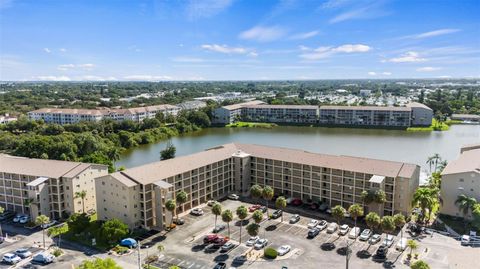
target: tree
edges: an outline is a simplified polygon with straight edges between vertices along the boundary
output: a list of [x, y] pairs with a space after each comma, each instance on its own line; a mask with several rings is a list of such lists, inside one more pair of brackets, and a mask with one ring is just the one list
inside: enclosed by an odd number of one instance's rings
[[[182, 209], [183, 212], [183, 205], [188, 199], [188, 195], [185, 191], [181, 190], [176, 194], [176, 201], [178, 204], [179, 206], [177, 207]], [[177, 213], [177, 221], [178, 219], [178, 211]]]
[[222, 221], [227, 223], [228, 233], [229, 238], [230, 236], [230, 231], [229, 224], [233, 219], [233, 214], [231, 210], [227, 209], [224, 212], [223, 210], [221, 217], [222, 217]]
[[430, 266], [425, 262], [421, 260], [415, 262], [409, 267], [412, 269], [430, 269]]
[[346, 210], [340, 205], [336, 205], [336, 206], [332, 208], [332, 215], [339, 225], [340, 225], [340, 221], [345, 217]]
[[100, 229], [101, 235], [101, 239], [105, 242], [110, 244], [119, 242], [119, 241], [127, 236], [129, 232], [128, 226], [124, 223], [121, 221], [117, 219], [111, 219], [102, 224], [102, 225]]
[[472, 222], [473, 226], [475, 226], [479, 231], [480, 229], [480, 203], [477, 203], [474, 207], [473, 212], [472, 210], [472, 215], [473, 219]]
[[220, 203], [217, 202], [216, 201], [212, 207], [212, 213], [214, 214], [215, 218], [215, 228], [217, 225], [217, 220], [218, 216], [222, 214], [222, 207]]
[[75, 213], [71, 215], [67, 221], [68, 229], [74, 234], [78, 234], [85, 230], [89, 225], [90, 223], [90, 218], [87, 214], [83, 213], [79, 214], [80, 213]]
[[262, 222], [264, 215], [262, 211], [260, 210], [255, 210], [252, 215], [253, 220], [258, 224]]
[[176, 209], [176, 204], [175, 200], [171, 199], [170, 199], [166, 201], [165, 206], [168, 211], [171, 212], [172, 215], [171, 220], [170, 227], [171, 227], [173, 223], [174, 213]]
[[35, 222], [36, 224], [41, 226], [42, 230], [43, 243], [43, 247], [45, 250], [45, 230], [44, 225], [49, 223], [50, 221], [49, 217], [48, 217], [44, 215], [39, 215], [35, 220]]
[[250, 236], [257, 236], [259, 231], [259, 227], [261, 227], [256, 223], [252, 223], [248, 225], [247, 224], [246, 229], [247, 231]]
[[257, 184], [253, 185], [250, 189], [250, 193], [252, 197], [253, 198], [255, 199], [261, 197], [263, 193], [263, 189], [258, 185]]
[[432, 214], [431, 213], [431, 210], [437, 202], [438, 192], [436, 189], [433, 189], [425, 187], [419, 187], [421, 188], [417, 188], [414, 194], [412, 201], [412, 206], [421, 208], [422, 216], [421, 221], [424, 221], [427, 216], [427, 209], [428, 211], [428, 215]]
[[394, 220], [392, 216], [384, 216], [381, 220], [381, 227], [383, 231], [388, 234], [389, 233], [393, 232], [395, 229], [395, 224]]
[[[286, 209], [287, 203], [287, 202], [285, 198], [286, 197], [280, 196], [276, 199], [275, 204], [276, 208], [282, 209], [282, 211], [285, 207]], [[283, 213], [281, 217], [281, 222], [283, 222]]]
[[[441, 163], [442, 159], [438, 153], [436, 153], [432, 156], [428, 157], [427, 162], [428, 166], [429, 164], [430, 172], [433, 165], [434, 167], [434, 171], [437, 171], [438, 165]], [[442, 121], [437, 119], [437, 124], [440, 123]]]
[[457, 198], [455, 202], [460, 212], [463, 214], [464, 222], [465, 227], [463, 228], [466, 230], [468, 222], [467, 221], [467, 216], [469, 212], [474, 210], [475, 208], [476, 210], [477, 203], [476, 199], [474, 197], [470, 197], [464, 194], [460, 194]]
[[361, 195], [362, 199], [363, 202], [368, 205], [372, 203], [376, 203], [380, 204], [385, 202], [386, 200], [386, 195], [384, 191], [383, 190], [375, 189], [370, 189], [368, 190], [362, 191]]
[[[3, 237], [3, 233], [1, 225], [1, 221], [0, 223], [0, 237]], [[0, 214], [3, 214], [4, 213], [4, 209], [1, 205], [0, 207]]]
[[354, 229], [356, 229], [357, 219], [357, 218], [362, 216], [364, 215], [364, 211], [362, 206], [358, 204], [353, 204], [349, 207], [348, 211], [350, 215], [354, 221]]
[[379, 215], [375, 212], [370, 212], [366, 215], [365, 220], [365, 221], [368, 227], [373, 231], [378, 228], [381, 222], [381, 219]]
[[161, 151], [160, 152], [161, 160], [165, 160], [174, 158], [176, 153], [176, 148], [171, 141], [168, 141], [165, 149]]
[[398, 213], [393, 216], [393, 219], [396, 227], [400, 229], [401, 233], [401, 241], [403, 238], [403, 226], [404, 226], [406, 222], [405, 217], [402, 213]]
[[274, 195], [274, 191], [270, 186], [266, 186], [263, 188], [262, 195], [263, 198], [266, 202], [267, 212], [266, 212], [268, 217], [269, 216], [268, 211], [268, 205], [269, 201], [271, 201]]
[[240, 221], [240, 231], [239, 242], [241, 245], [242, 231], [243, 221], [248, 215], [248, 208], [247, 210], [246, 206], [242, 205], [243, 206], [239, 206], [236, 210], [236, 214]]
[[83, 191], [75, 192], [75, 199], [76, 199], [80, 198], [82, 201], [82, 212], [85, 213], [85, 208], [84, 201], [87, 195], [87, 194], [86, 190], [81, 190]]
[[113, 259], [109, 258], [103, 259], [97, 258], [94, 260], [84, 260], [77, 269], [122, 269]]
[[410, 249], [410, 255], [412, 255], [412, 252], [418, 248], [418, 245], [416, 241], [411, 239], [410, 238], [407, 242], [407, 247], [411, 248]]

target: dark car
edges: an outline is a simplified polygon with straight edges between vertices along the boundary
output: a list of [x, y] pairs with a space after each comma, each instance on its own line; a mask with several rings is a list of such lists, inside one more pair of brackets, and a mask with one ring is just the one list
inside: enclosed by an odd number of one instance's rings
[[262, 206], [258, 209], [264, 213], [267, 212], [267, 207], [266, 206]]
[[175, 218], [173, 222], [174, 224], [179, 225], [183, 225], [185, 222], [186, 221], [182, 218]]
[[225, 230], [226, 226], [222, 224], [217, 225], [213, 230], [213, 233], [218, 233], [223, 230]]
[[218, 263], [217, 263], [214, 268], [215, 269], [224, 269], [226, 268], [226, 264], [222, 262]]
[[6, 211], [1, 214], [0, 215], [0, 221], [7, 220], [13, 218], [15, 216], [15, 212], [10, 211]]
[[275, 219], [276, 219], [280, 217], [280, 215], [281, 217], [283, 213], [282, 210], [277, 210], [272, 213], [272, 217], [270, 218]]
[[386, 258], [388, 251], [388, 247], [382, 245], [377, 249], [376, 254], [377, 257], [382, 259]]
[[301, 199], [295, 198], [297, 199], [293, 199], [291, 203], [291, 205], [296, 206], [301, 206], [303, 203]]
[[320, 229], [316, 228], [312, 228], [314, 229], [310, 229], [308, 232], [308, 238], [313, 238], [319, 234], [320, 233]]

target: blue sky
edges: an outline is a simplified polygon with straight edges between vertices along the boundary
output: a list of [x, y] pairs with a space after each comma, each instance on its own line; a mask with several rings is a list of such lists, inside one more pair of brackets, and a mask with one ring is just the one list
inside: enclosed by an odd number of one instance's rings
[[82, 1], [66, 0], [61, 1], [45, 0], [40, 1], [0, 0], [0, 80], [152, 80], [259, 80], [290, 79], [407, 78], [480, 77], [480, 0], [326, 0], [322, 1], [304, 0], [121, 0]]

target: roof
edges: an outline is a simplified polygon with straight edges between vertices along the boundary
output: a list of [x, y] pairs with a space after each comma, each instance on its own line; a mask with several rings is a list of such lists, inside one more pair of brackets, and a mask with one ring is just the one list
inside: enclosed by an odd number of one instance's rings
[[36, 110], [28, 112], [30, 113], [44, 113], [67, 114], [92, 115], [97, 115], [120, 114], [130, 114], [150, 112], [154, 112], [159, 110], [178, 109], [180, 108], [174, 105], [166, 104], [161, 104], [163, 105], [158, 105], [142, 107], [130, 108], [120, 109], [122, 108], [114, 109], [109, 108], [91, 109], [80, 109], [58, 108], [43, 108]]
[[109, 175], [107, 175], [101, 178], [108, 177], [112, 177], [121, 183], [128, 187], [132, 187], [138, 185], [138, 182], [135, 181], [131, 179], [127, 176], [122, 173], [124, 171], [120, 172], [116, 172]]
[[406, 103], [406, 107], [410, 107], [421, 108], [429, 110], [433, 110], [431, 108], [421, 103], [417, 102], [411, 102], [407, 104]]
[[123, 171], [112, 174], [116, 179], [119, 173], [123, 174], [127, 178], [131, 181], [139, 182], [141, 184], [151, 184], [179, 174], [229, 158], [241, 151], [241, 155], [248, 154], [254, 157], [264, 158], [302, 164], [343, 170], [389, 177], [400, 177], [409, 178], [413, 177], [418, 166], [413, 164], [358, 157], [321, 154], [294, 149], [247, 144], [230, 143], [193, 154], [148, 164]]
[[43, 183], [49, 179], [46, 177], [40, 177], [36, 179], [31, 182], [27, 183], [27, 186], [37, 186]]
[[318, 106], [310, 105], [275, 105], [262, 104], [258, 105], [246, 105], [242, 107], [249, 108], [260, 108], [279, 109], [318, 109]]
[[[12, 156], [4, 154], [0, 154], [0, 172], [33, 176], [42, 177], [54, 178], [67, 177], [71, 178], [76, 176], [83, 171], [93, 164], [88, 164], [79, 162], [63, 161], [55, 160], [37, 159], [21, 157]], [[99, 165], [106, 167], [104, 165]]]
[[264, 104], [264, 102], [259, 100], [254, 100], [252, 101], [241, 103], [225, 106], [222, 106], [223, 109], [232, 110], [239, 109], [245, 106], [251, 105], [255, 105]]
[[449, 162], [442, 172], [441, 174], [444, 175], [462, 173], [469, 172], [473, 172], [480, 173], [480, 149], [473, 149], [465, 151], [461, 154], [459, 158], [453, 161]]
[[373, 106], [320, 106], [320, 110], [324, 109], [328, 109], [333, 110], [331, 109], [338, 110], [369, 110], [388, 111], [411, 111], [411, 108], [407, 107], [397, 107], [389, 106], [391, 107]]
[[385, 176], [374, 175], [370, 178], [369, 182], [374, 183], [380, 184], [385, 180]]

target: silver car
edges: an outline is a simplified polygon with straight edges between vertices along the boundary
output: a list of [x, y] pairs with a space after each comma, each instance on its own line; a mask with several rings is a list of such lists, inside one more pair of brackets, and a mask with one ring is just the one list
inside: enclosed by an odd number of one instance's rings
[[268, 243], [268, 239], [260, 239], [255, 243], [254, 248], [258, 250], [264, 248]]
[[281, 256], [285, 255], [286, 254], [291, 250], [291, 246], [289, 245], [284, 245], [280, 246], [277, 250], [278, 255]]
[[359, 239], [362, 241], [367, 241], [370, 237], [372, 235], [372, 231], [369, 229], [365, 229], [365, 231], [364, 229], [360, 235]]
[[31, 256], [32, 256], [32, 252], [31, 252], [26, 248], [19, 248], [21, 249], [17, 249], [15, 252], [16, 255], [23, 259], [27, 258]]

